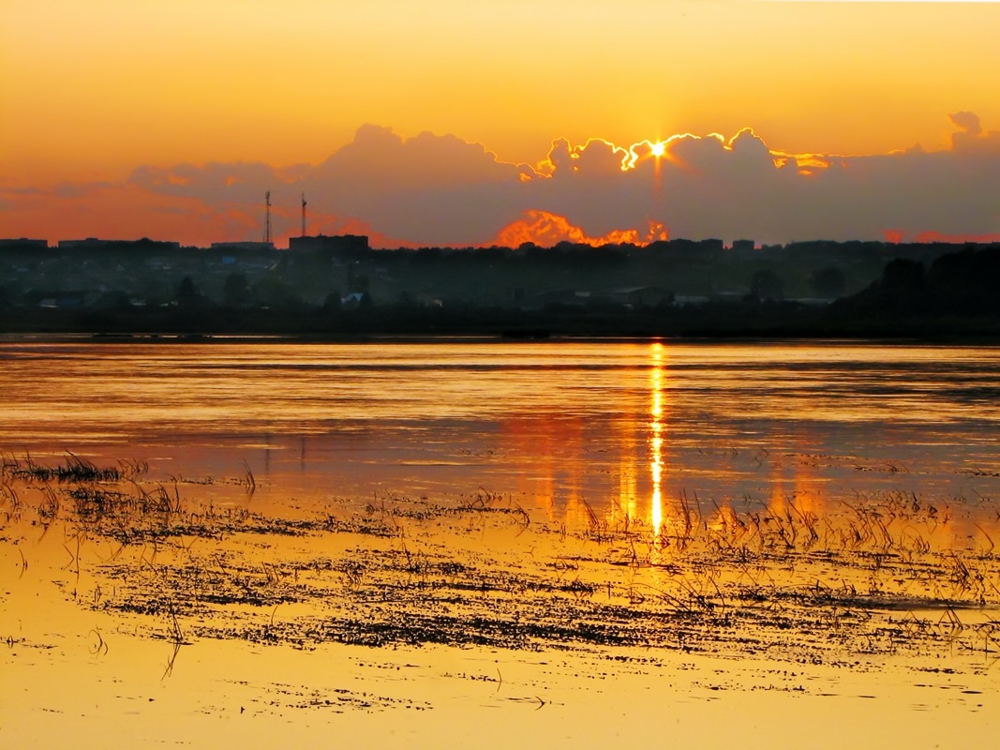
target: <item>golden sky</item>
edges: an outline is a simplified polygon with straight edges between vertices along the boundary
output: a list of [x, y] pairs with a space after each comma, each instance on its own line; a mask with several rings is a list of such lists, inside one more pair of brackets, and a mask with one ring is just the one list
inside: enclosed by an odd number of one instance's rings
[[[172, 0], [4, 0], [0, 47], [0, 189], [39, 187], [71, 182], [123, 181], [138, 167], [214, 162], [262, 162], [277, 167], [319, 163], [350, 142], [360, 125], [375, 122], [408, 139], [426, 130], [482, 145], [504, 162], [538, 164], [558, 137], [578, 145], [595, 136], [623, 146], [685, 132], [731, 136], [748, 125], [777, 152], [851, 155], [878, 154], [919, 145], [929, 151], [948, 148], [953, 130], [947, 115], [964, 111], [977, 113], [985, 130], [1000, 127], [1000, 3], [752, 1], [748, 0], [510, 0], [472, 3], [465, 0], [281, 0]], [[0, 236], [35, 228], [7, 212], [0, 217]], [[103, 218], [90, 234], [109, 231]]]

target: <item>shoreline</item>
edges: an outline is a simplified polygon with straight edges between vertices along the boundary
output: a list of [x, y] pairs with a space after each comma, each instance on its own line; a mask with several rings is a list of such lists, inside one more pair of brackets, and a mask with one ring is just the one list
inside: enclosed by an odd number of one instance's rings
[[528, 346], [538, 344], [589, 344], [654, 343], [694, 345], [729, 345], [733, 344], [770, 345], [789, 343], [829, 347], [842, 346], [889, 346], [1000, 347], [1000, 330], [994, 335], [971, 334], [881, 335], [813, 335], [780, 333], [770, 334], [760, 332], [677, 335], [603, 335], [571, 334], [527, 337], [498, 334], [479, 334], [339, 333], [330, 334], [300, 333], [261, 334], [257, 333], [213, 333], [207, 334], [161, 333], [43, 332], [0, 332], [0, 346], [19, 343], [112, 345], [137, 343], [170, 345], [299, 344], [303, 345], [340, 344], [515, 344]]

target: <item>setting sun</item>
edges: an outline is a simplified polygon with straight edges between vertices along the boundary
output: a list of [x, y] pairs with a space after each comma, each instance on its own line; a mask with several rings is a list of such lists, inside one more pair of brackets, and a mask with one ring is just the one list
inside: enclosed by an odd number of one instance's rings
[[654, 156], [658, 158], [662, 157], [665, 153], [666, 147], [664, 142], [659, 141], [651, 144], [651, 151]]

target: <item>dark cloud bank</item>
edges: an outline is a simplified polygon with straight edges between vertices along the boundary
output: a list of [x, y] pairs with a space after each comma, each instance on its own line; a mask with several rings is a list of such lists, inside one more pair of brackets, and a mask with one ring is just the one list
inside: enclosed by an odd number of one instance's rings
[[666, 143], [664, 156], [658, 158], [647, 141], [625, 149], [596, 138], [580, 146], [556, 139], [546, 159], [536, 165], [504, 163], [480, 145], [426, 132], [406, 140], [384, 127], [361, 126], [353, 140], [320, 164], [278, 168], [258, 163], [217, 163], [137, 168], [129, 183], [156, 194], [194, 198], [213, 209], [259, 216], [264, 189], [271, 189], [279, 236], [298, 235], [300, 192], [309, 200], [309, 232], [367, 231], [377, 246], [486, 245], [503, 240], [611, 239], [641, 241], [662, 238], [752, 238], [761, 243], [784, 243], [796, 240], [963, 238], [1000, 239], [1000, 131], [984, 131], [976, 114], [961, 112], [949, 116], [954, 129], [950, 149], [926, 151], [920, 147], [874, 156], [793, 155], [774, 150], [749, 128], [727, 140], [720, 136], [676, 136]]

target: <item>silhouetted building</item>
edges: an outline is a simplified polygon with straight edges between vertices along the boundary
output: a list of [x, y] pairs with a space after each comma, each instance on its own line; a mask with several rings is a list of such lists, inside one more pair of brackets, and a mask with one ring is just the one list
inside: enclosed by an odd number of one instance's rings
[[59, 240], [58, 245], [59, 249], [90, 250], [146, 250], [153, 251], [178, 250], [181, 246], [179, 242], [153, 240], [146, 238], [135, 240], [107, 240], [96, 238], [87, 238], [78, 240]]
[[212, 243], [210, 247], [214, 250], [243, 251], [248, 251], [252, 252], [259, 251], [269, 251], [275, 249], [273, 242], [249, 241], [243, 241], [241, 242], [222, 242]]
[[88, 249], [103, 248], [107, 246], [107, 241], [96, 238], [87, 238], [76, 240], [58, 240], [58, 247], [61, 249]]
[[48, 249], [48, 241], [40, 239], [15, 238], [13, 239], [0, 239], [0, 249]]
[[737, 239], [732, 242], [731, 249], [735, 251], [753, 251], [755, 248], [755, 242], [751, 239]]

